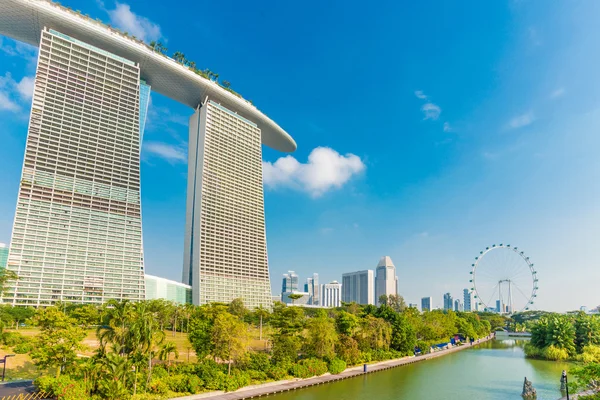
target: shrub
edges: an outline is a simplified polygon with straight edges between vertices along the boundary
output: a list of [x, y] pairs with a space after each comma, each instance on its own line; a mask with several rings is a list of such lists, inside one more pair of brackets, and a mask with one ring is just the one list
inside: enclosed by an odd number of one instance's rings
[[268, 375], [271, 379], [276, 380], [281, 380], [285, 379], [288, 375], [288, 368], [286, 368], [279, 366], [274, 366], [268, 371]]
[[548, 360], [557, 361], [561, 361], [569, 359], [569, 354], [567, 350], [563, 348], [559, 348], [552, 345], [550, 345], [543, 350], [543, 357]]
[[291, 375], [297, 378], [308, 378], [312, 376], [313, 376], [305, 365], [301, 364], [293, 364], [289, 371]]
[[88, 398], [88, 395], [82, 382], [77, 381], [68, 376], [63, 375], [57, 378], [47, 376], [38, 378], [34, 383], [37, 389], [56, 398], [56, 400], [78, 400]]
[[530, 342], [525, 344], [524, 350], [526, 357], [531, 358], [543, 358], [543, 353], [542, 349], [537, 348], [533, 343]]
[[13, 348], [13, 352], [17, 354], [24, 354], [28, 353], [33, 349], [33, 345], [31, 343], [25, 342], [27, 343], [21, 343], [17, 345]]
[[16, 332], [4, 332], [2, 335], [2, 341], [5, 345], [10, 347], [15, 346], [19, 344], [27, 342], [28, 339], [26, 338], [22, 335]]
[[188, 376], [187, 377], [187, 392], [194, 394], [201, 392], [203, 388], [204, 382], [198, 376], [194, 375], [190, 375]]
[[346, 369], [346, 362], [338, 358], [334, 358], [330, 363], [328, 369], [331, 374], [338, 374], [342, 372]]
[[259, 353], [253, 352], [249, 354], [249, 359], [246, 364], [247, 369], [264, 372], [266, 372], [270, 369], [271, 365], [269, 356], [265, 353]]
[[173, 375], [164, 380], [169, 390], [180, 393], [184, 393], [187, 392], [187, 375], [178, 374], [177, 375]]
[[583, 348], [583, 352], [576, 358], [580, 361], [587, 363], [600, 363], [600, 346], [594, 345], [588, 345]]
[[226, 378], [224, 382], [224, 387], [222, 387], [222, 390], [229, 391], [234, 391], [240, 388], [248, 385], [251, 383], [251, 379], [249, 375], [246, 371], [235, 370], [229, 375], [225, 375]]
[[169, 391], [169, 387], [167, 383], [164, 379], [160, 379], [155, 377], [151, 380], [149, 385], [148, 388], [152, 393], [159, 394], [165, 394]]
[[328, 372], [328, 368], [327, 363], [322, 360], [314, 358], [310, 358], [301, 361], [300, 364], [304, 365], [308, 370], [310, 376], [319, 376], [324, 374]]
[[211, 360], [205, 360], [201, 363], [197, 365], [197, 375], [204, 381], [204, 385], [207, 390], [220, 390], [225, 386], [225, 382], [226, 376], [222, 369], [220, 365], [215, 362]]
[[266, 381], [268, 378], [268, 376], [266, 372], [254, 370], [249, 370], [247, 371], [252, 381]]

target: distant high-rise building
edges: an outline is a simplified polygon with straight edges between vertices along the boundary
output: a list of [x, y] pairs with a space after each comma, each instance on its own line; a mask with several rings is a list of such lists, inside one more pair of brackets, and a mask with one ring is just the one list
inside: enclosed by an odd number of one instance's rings
[[9, 247], [5, 244], [4, 243], [0, 243], [0, 268], [6, 268], [9, 250]]
[[445, 293], [443, 297], [444, 301], [444, 310], [452, 310], [453, 308], [453, 298], [450, 293]]
[[342, 274], [342, 301], [347, 302], [354, 302], [365, 305], [368, 304], [375, 304], [374, 293], [374, 270], [365, 270], [349, 273]]
[[500, 300], [496, 300], [496, 307], [495, 311], [499, 313], [502, 311], [502, 307], [503, 308]]
[[460, 299], [455, 299], [454, 302], [454, 311], [458, 312], [462, 312], [464, 310], [463, 305], [463, 304]]
[[409, 303], [409, 308], [413, 308], [418, 309], [418, 304], [414, 303]]
[[425, 312], [426, 311], [431, 311], [432, 309], [432, 297], [423, 297], [421, 300], [421, 311]]
[[309, 304], [318, 306], [320, 303], [320, 290], [318, 274], [314, 272], [313, 277], [307, 278], [307, 282], [304, 286], [304, 291], [309, 293], [310, 297]]
[[298, 290], [298, 275], [293, 271], [288, 271], [288, 273], [284, 274], [283, 273], [282, 288], [282, 293], [287, 292], [297, 292]]
[[322, 307], [341, 307], [341, 296], [342, 286], [338, 281], [333, 281], [330, 283], [322, 285]]
[[469, 312], [474, 311], [474, 297], [473, 292], [472, 292], [468, 289], [465, 288], [463, 291], [464, 303], [464, 310], [465, 312]]
[[383, 295], [389, 296], [397, 294], [397, 285], [398, 279], [396, 275], [396, 269], [390, 257], [389, 256], [385, 256], [380, 259], [376, 268], [375, 289], [375, 300], [379, 305], [379, 298]]

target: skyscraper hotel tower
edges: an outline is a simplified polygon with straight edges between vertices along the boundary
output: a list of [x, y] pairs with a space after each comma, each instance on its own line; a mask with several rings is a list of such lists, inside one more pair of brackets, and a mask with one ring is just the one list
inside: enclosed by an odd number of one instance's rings
[[140, 142], [150, 90], [140, 79], [140, 68], [133, 62], [91, 46], [51, 29], [44, 29], [42, 33], [24, 161], [15, 216], [8, 266], [18, 274], [19, 278], [4, 296], [4, 301], [17, 305], [48, 305], [58, 301], [101, 303], [111, 298], [135, 300], [144, 299], [144, 283], [140, 191]]
[[183, 283], [192, 285], [192, 301], [196, 304], [242, 298], [248, 307], [271, 304], [263, 202], [261, 143], [287, 153], [297, 149], [294, 140], [279, 126], [246, 100], [138, 40], [96, 21], [46, 0], [1, 0], [0, 5], [0, 34], [40, 47], [23, 169], [7, 266], [19, 276], [2, 299], [5, 303], [42, 306], [57, 302], [100, 303], [110, 299], [140, 300], [144, 298], [144, 263], [142, 237], [140, 183], [140, 152], [150, 88], [191, 108], [187, 200], [184, 252]]

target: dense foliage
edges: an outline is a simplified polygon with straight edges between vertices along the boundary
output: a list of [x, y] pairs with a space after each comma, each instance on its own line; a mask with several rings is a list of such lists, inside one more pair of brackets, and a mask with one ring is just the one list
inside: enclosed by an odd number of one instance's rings
[[[412, 355], [418, 346], [423, 354], [436, 344], [448, 342], [457, 333], [474, 339], [488, 335], [491, 329], [491, 323], [474, 313], [443, 312], [439, 310], [422, 313], [413, 308], [405, 308], [403, 299], [399, 296], [385, 299], [380, 307], [345, 304], [337, 309], [309, 309], [276, 303], [271, 310], [261, 308], [247, 310], [240, 299], [229, 304], [215, 303], [202, 306], [176, 305], [160, 300], [135, 303], [111, 301], [103, 306], [60, 304], [43, 309], [0, 307], [0, 318], [6, 326], [18, 327], [24, 321], [39, 328], [39, 335], [28, 339], [15, 331], [5, 332], [0, 339], [16, 353], [28, 353], [43, 376], [35, 381], [38, 388], [60, 399], [160, 399], [215, 390], [231, 391], [250, 384], [292, 378], [306, 378], [327, 373], [339, 374], [348, 366]], [[178, 346], [168, 338], [178, 331], [183, 333], [197, 357], [191, 362], [180, 362]], [[84, 345], [84, 338], [95, 335], [99, 346], [90, 348]], [[92, 357], [81, 356], [85, 351]]]

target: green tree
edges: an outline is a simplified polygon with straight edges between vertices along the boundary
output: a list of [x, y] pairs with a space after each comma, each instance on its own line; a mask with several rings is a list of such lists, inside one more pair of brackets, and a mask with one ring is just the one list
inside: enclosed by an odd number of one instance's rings
[[575, 328], [567, 316], [554, 316], [549, 319], [548, 324], [548, 329], [546, 333], [546, 346], [554, 346], [560, 349], [565, 349], [572, 357], [576, 352], [575, 343], [576, 335]]
[[297, 300], [303, 297], [303, 295], [301, 294], [295, 293], [291, 293], [287, 295], [288, 298], [292, 300], [292, 304], [295, 304], [295, 300]]
[[358, 328], [359, 324], [359, 318], [355, 315], [349, 313], [345, 311], [341, 311], [337, 314], [336, 321], [337, 331], [342, 334], [349, 336], [353, 336]]
[[185, 57], [185, 56], [182, 52], [176, 51], [173, 55], [173, 59], [174, 59], [182, 64], [184, 63]]
[[584, 312], [579, 312], [574, 321], [574, 325], [576, 334], [575, 343], [578, 354], [582, 352], [584, 347], [588, 345], [600, 345], [600, 317], [586, 315]]
[[408, 322], [408, 319], [402, 314], [397, 313], [389, 306], [382, 305], [378, 311], [378, 316], [384, 319], [390, 323], [392, 328], [390, 347], [395, 350], [400, 352], [403, 354], [408, 355], [412, 353], [416, 342], [416, 335], [412, 327]]
[[18, 329], [21, 322], [23, 322], [33, 317], [36, 311], [33, 307], [9, 307], [7, 310], [8, 313], [12, 318], [15, 324], [15, 328]]
[[379, 296], [378, 300], [378, 304], [381, 305], [388, 305], [388, 296], [385, 294], [383, 294]]
[[274, 336], [272, 340], [272, 360], [274, 364], [290, 364], [296, 361], [299, 352], [302, 346], [302, 342], [300, 337], [290, 334], [280, 334]]
[[241, 298], [237, 298], [233, 300], [232, 301], [228, 307], [228, 312], [233, 315], [238, 317], [242, 321], [246, 315], [248, 311], [244, 305], [243, 301]]
[[93, 325], [97, 325], [99, 321], [100, 316], [100, 312], [96, 306], [89, 304], [81, 305], [77, 307], [70, 312], [70, 316], [76, 319], [83, 328], [87, 328]]
[[276, 303], [273, 308], [273, 312], [271, 318], [270, 325], [274, 328], [278, 330], [277, 334], [296, 334], [302, 331], [304, 327], [306, 318], [305, 317], [305, 311], [299, 307], [288, 307], [282, 303]]
[[0, 295], [3, 295], [9, 287], [9, 283], [18, 279], [18, 277], [16, 273], [12, 271], [5, 268], [0, 268]]
[[394, 311], [399, 313], [404, 311], [407, 307], [404, 299], [401, 295], [395, 294], [396, 295], [392, 295], [388, 296], [387, 303]]
[[61, 372], [74, 364], [77, 359], [77, 352], [85, 348], [81, 342], [85, 338], [86, 334], [84, 330], [78, 326], [76, 320], [66, 315], [60, 310], [55, 307], [50, 307], [43, 309], [39, 309], [34, 319], [37, 324], [41, 329], [40, 333], [36, 338], [34, 344], [34, 349], [30, 354], [36, 366], [40, 368], [57, 368], [56, 377], [58, 378]]
[[307, 324], [305, 345], [307, 354], [318, 358], [332, 360], [335, 355], [335, 349], [338, 339], [334, 320], [328, 317], [324, 311], [323, 311], [316, 317], [309, 320]]
[[367, 315], [360, 320], [360, 329], [357, 335], [359, 345], [362, 351], [377, 350], [388, 350], [390, 346], [392, 330], [390, 323], [383, 319], [375, 317], [372, 315]]
[[215, 357], [228, 362], [228, 374], [231, 374], [231, 364], [237, 362], [247, 353], [248, 337], [247, 325], [234, 316], [228, 313], [223, 313], [216, 316], [212, 329], [211, 336], [214, 344], [213, 355]]
[[214, 343], [212, 341], [211, 334], [214, 322], [217, 316], [227, 312], [227, 306], [219, 303], [212, 303], [195, 308], [191, 315], [189, 325], [188, 339], [197, 355], [198, 359], [202, 359], [213, 352]]

